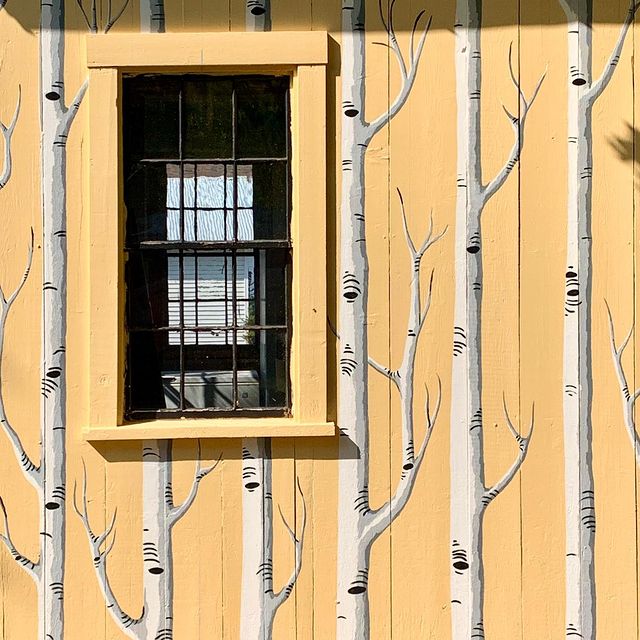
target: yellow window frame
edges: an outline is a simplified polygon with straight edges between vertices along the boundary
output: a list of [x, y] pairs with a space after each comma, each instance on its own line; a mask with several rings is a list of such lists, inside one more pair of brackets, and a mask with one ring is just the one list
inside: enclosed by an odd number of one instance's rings
[[[328, 61], [328, 36], [326, 32], [274, 32], [266, 33], [152, 34], [116, 34], [88, 36], [85, 43], [89, 80], [88, 102], [90, 247], [89, 342], [89, 414], [83, 437], [89, 441], [187, 438], [319, 436], [335, 435], [335, 425], [327, 421], [326, 205], [326, 68]], [[291, 360], [290, 365], [292, 409], [290, 418], [182, 418], [128, 422], [124, 420], [124, 386], [126, 335], [124, 320], [125, 292], [124, 267], [124, 216], [121, 137], [121, 81], [123, 74], [144, 72], [233, 74], [246, 73], [285, 73], [291, 76], [292, 171], [293, 192], [291, 222], [293, 251]]]

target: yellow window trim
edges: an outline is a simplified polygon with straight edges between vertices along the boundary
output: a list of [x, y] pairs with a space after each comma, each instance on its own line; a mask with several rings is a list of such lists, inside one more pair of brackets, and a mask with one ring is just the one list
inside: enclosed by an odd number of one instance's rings
[[[327, 420], [326, 223], [326, 67], [328, 56], [328, 35], [323, 32], [302, 33], [273, 32], [269, 33], [234, 33], [88, 36], [86, 40], [89, 75], [89, 203], [90, 218], [89, 375], [88, 423], [83, 432], [87, 441], [182, 438], [335, 436], [335, 425]], [[291, 77], [292, 157], [293, 193], [291, 226], [293, 245], [291, 372], [292, 416], [280, 418], [221, 418], [179, 419], [124, 422], [124, 379], [126, 336], [124, 326], [124, 226], [120, 102], [122, 73], [151, 72], [257, 73], [288, 73]]]

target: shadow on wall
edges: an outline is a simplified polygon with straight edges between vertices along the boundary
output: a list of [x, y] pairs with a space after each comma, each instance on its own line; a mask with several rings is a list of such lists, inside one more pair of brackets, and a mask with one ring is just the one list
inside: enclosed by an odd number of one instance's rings
[[[614, 137], [610, 138], [609, 142], [618, 155], [621, 160], [625, 162], [633, 162], [637, 165], [640, 165], [640, 159], [637, 154], [636, 150], [640, 148], [640, 130], [633, 127], [629, 122], [626, 123], [627, 132], [624, 137]], [[640, 189], [640, 174], [636, 178], [636, 186]]]
[[[543, 25], [564, 24], [566, 19], [558, 0], [545, 0], [535, 3], [528, 3], [521, 0], [494, 0], [486, 3], [483, 18], [484, 28], [501, 27], [517, 24], [528, 25]], [[315, 30], [337, 30], [340, 23], [341, 0], [295, 0], [301, 4], [309, 4]], [[7, 0], [5, 10], [28, 31], [35, 31], [39, 24], [40, 0]], [[455, 0], [424, 0], [420, 3], [429, 15], [434, 14], [433, 29], [453, 30], [455, 6]], [[608, 0], [594, 0], [593, 24], [622, 24], [628, 8], [627, 3]], [[194, 32], [207, 27], [203, 24], [200, 0], [165, 0], [165, 6], [168, 16], [175, 12], [171, 9], [181, 14], [184, 7], [184, 18], [188, 29], [189, 7], [193, 5]], [[417, 2], [408, 0], [396, 0], [395, 13], [395, 28], [398, 33], [412, 30]], [[93, 0], [67, 0], [67, 29], [87, 31], [77, 2], [82, 1], [85, 11], [90, 12]], [[119, 10], [123, 3], [127, 6], [122, 24], [127, 24], [126, 15], [138, 15], [139, 0], [112, 0], [113, 10]], [[384, 33], [373, 0], [367, 10], [368, 31]], [[296, 15], [304, 16], [299, 26], [289, 20], [286, 26], [287, 30], [308, 28], [308, 18], [303, 11], [295, 11]], [[95, 0], [97, 14], [102, 17], [106, 15], [108, 0]], [[229, 0], [229, 5], [244, 6], [245, 0]], [[228, 11], [228, 3], [220, 3], [220, 11]], [[327, 16], [331, 16], [330, 23], [324, 24]], [[385, 7], [389, 0], [380, 0]], [[314, 12], [314, 6], [322, 6]], [[330, 11], [330, 6], [334, 7], [336, 11]], [[219, 30], [219, 22], [215, 28]]]

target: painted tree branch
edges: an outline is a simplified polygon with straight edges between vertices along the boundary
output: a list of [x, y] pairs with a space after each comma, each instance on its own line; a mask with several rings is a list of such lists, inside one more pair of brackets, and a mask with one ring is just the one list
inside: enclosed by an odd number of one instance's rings
[[[86, 468], [83, 460], [82, 507], [82, 511], [77, 505], [76, 487], [74, 483], [73, 506], [75, 511], [83, 523], [87, 536], [93, 559], [94, 566], [103, 596], [110, 614], [117, 625], [126, 635], [137, 640], [145, 640], [140, 634], [138, 627], [143, 623], [144, 611], [141, 617], [136, 620], [125, 612], [119, 603], [110, 585], [107, 570], [107, 559], [115, 544], [115, 528], [117, 509], [113, 515], [110, 523], [100, 536], [95, 534], [91, 526], [88, 510], [87, 487], [87, 477]], [[112, 534], [111, 540], [104, 549], [102, 548]]]
[[[84, 7], [83, 0], [75, 0], [78, 6], [85, 22], [90, 32], [94, 34], [98, 33], [100, 28], [98, 19], [97, 0], [91, 0], [90, 9], [90, 17]], [[113, 10], [113, 0], [107, 0], [107, 10], [106, 21], [103, 33], [107, 34], [125, 12], [131, 0], [123, 0], [121, 7], [114, 15]]]
[[10, 179], [12, 172], [12, 138], [19, 117], [21, 106], [21, 88], [19, 85], [18, 92], [18, 96], [16, 106], [13, 117], [8, 126], [0, 121], [0, 129], [4, 142], [4, 165], [2, 173], [0, 176], [0, 189], [4, 188]]
[[514, 426], [509, 415], [506, 403], [506, 399], [503, 396], [503, 408], [507, 426], [511, 434], [518, 445], [519, 451], [517, 458], [502, 478], [492, 487], [486, 490], [483, 501], [486, 507], [508, 486], [520, 469], [527, 455], [530, 442], [534, 428], [535, 411], [532, 405], [531, 419], [528, 436], [521, 436]]
[[367, 141], [369, 141], [393, 119], [406, 103], [414, 85], [427, 36], [432, 23], [432, 17], [429, 18], [421, 32], [417, 47], [415, 49], [415, 36], [425, 11], [421, 11], [416, 18], [412, 29], [410, 38], [409, 65], [405, 62], [405, 57], [398, 43], [394, 23], [394, 8], [397, 0], [391, 0], [386, 20], [381, 0], [379, 3], [380, 15], [398, 64], [403, 82], [399, 93], [387, 111], [371, 122], [365, 125], [367, 133]]
[[200, 459], [201, 453], [200, 443], [198, 442], [196, 467], [193, 481], [189, 493], [181, 505], [174, 506], [172, 496], [170, 498], [169, 505], [169, 516], [170, 526], [174, 526], [188, 511], [191, 507], [197, 496], [200, 482], [216, 468], [221, 462], [222, 456], [212, 465], [206, 468], [202, 468]]
[[20, 437], [11, 424], [8, 418], [4, 402], [2, 379], [2, 362], [3, 358], [6, 324], [13, 304], [22, 290], [28, 278], [32, 264], [34, 245], [33, 231], [31, 231], [30, 242], [28, 251], [27, 264], [21, 280], [18, 286], [8, 298], [0, 286], [0, 423], [12, 446], [16, 457], [25, 476], [33, 486], [40, 490], [42, 486], [42, 476], [39, 468], [35, 465], [26, 452]]
[[307, 510], [306, 503], [303, 492], [300, 485], [299, 478], [296, 478], [296, 487], [300, 495], [302, 506], [302, 516], [301, 531], [298, 537], [295, 532], [288, 524], [279, 506], [278, 509], [283, 523], [294, 545], [295, 553], [295, 561], [291, 576], [284, 586], [277, 594], [271, 593], [274, 610], [274, 615], [277, 610], [288, 598], [292, 592], [302, 569], [302, 556], [307, 519]]
[[512, 54], [513, 45], [510, 45], [509, 52], [509, 70], [511, 79], [519, 95], [519, 116], [514, 116], [503, 104], [503, 109], [513, 126], [515, 135], [515, 141], [510, 154], [505, 164], [498, 174], [484, 189], [484, 199], [486, 204], [505, 183], [513, 169], [518, 163], [524, 142], [524, 135], [527, 116], [537, 97], [546, 76], [546, 72], [542, 75], [535, 88], [530, 99], [528, 101], [521, 88], [521, 84], [516, 77], [513, 67]]
[[635, 17], [636, 13], [640, 7], [640, 3], [632, 1], [621, 29], [615, 46], [608, 62], [599, 79], [593, 83], [590, 89], [587, 93], [589, 100], [594, 103], [607, 87], [613, 76], [619, 62], [627, 35]]
[[607, 309], [609, 324], [611, 348], [612, 357], [616, 374], [620, 388], [620, 392], [625, 426], [633, 447], [637, 464], [640, 464], [640, 436], [637, 430], [635, 420], [635, 406], [637, 401], [640, 396], [640, 389], [636, 390], [632, 394], [630, 390], [626, 375], [622, 362], [623, 355], [633, 335], [634, 329], [633, 325], [627, 335], [618, 347], [616, 343], [614, 324], [611, 312], [609, 305], [605, 302]]
[[36, 583], [39, 581], [41, 572], [39, 563], [35, 563], [27, 558], [24, 554], [20, 553], [15, 546], [11, 537], [7, 511], [3, 500], [0, 496], [0, 509], [2, 510], [4, 525], [4, 534], [0, 534], [0, 539], [5, 545], [13, 558], [32, 578]]

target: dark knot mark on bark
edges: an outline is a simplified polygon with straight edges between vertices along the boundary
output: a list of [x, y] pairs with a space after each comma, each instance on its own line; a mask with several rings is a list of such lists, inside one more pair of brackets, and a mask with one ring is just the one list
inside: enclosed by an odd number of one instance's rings
[[595, 507], [595, 493], [591, 490], [584, 490], [582, 494], [580, 501], [581, 520], [584, 527], [588, 530], [594, 533], [596, 528]]
[[247, 5], [251, 14], [257, 16], [264, 15], [266, 12], [263, 2], [252, 0], [247, 1]]
[[466, 178], [463, 176], [459, 176], [457, 179], [457, 187], [466, 189], [467, 187]]
[[352, 171], [353, 161], [349, 159], [347, 159], [342, 161], [343, 172], [344, 171]]
[[65, 497], [66, 493], [64, 486], [58, 486], [53, 489], [51, 495], [51, 499], [45, 503], [45, 508], [48, 510], [56, 510], [61, 507], [61, 503], [65, 501]]
[[469, 95], [470, 100], [480, 100], [481, 98], [481, 91], [479, 90], [473, 90], [475, 91], [471, 91]]
[[159, 453], [154, 448], [150, 447], [143, 447], [143, 453], [142, 455], [143, 459], [148, 457], [151, 458], [155, 458], [159, 460], [160, 460], [161, 457]]
[[577, 144], [578, 142], [578, 137], [574, 136], [569, 136], [568, 139], [568, 143], [571, 144]]
[[580, 70], [575, 66], [571, 66], [570, 71], [571, 83], [575, 86], [584, 86], [586, 83], [586, 79]]
[[66, 148], [67, 141], [68, 137], [66, 134], [59, 134], [55, 140], [53, 144], [53, 146], [59, 147], [62, 148]]
[[481, 58], [481, 52], [478, 50], [473, 50], [471, 53], [471, 59], [480, 60]]
[[565, 394], [570, 397], [575, 397], [577, 394], [577, 385], [567, 384], [565, 386]]
[[53, 594], [59, 601], [63, 601], [64, 597], [64, 587], [62, 582], [52, 582], [49, 586]]
[[354, 352], [352, 348], [348, 343], [344, 346], [343, 356], [340, 361], [340, 365], [342, 374], [350, 377], [355, 371], [357, 367], [357, 363], [353, 356]]
[[575, 312], [575, 307], [580, 306], [580, 301], [579, 297], [580, 293], [579, 288], [579, 281], [578, 274], [572, 266], [569, 266], [566, 275], [566, 284], [565, 315], [572, 314]]
[[462, 549], [459, 544], [457, 540], [453, 540], [452, 545], [452, 565], [454, 570], [457, 575], [463, 575], [463, 572], [469, 568], [468, 560], [466, 550]]
[[51, 282], [46, 280], [43, 284], [43, 291], [51, 290], [52, 291], [57, 291], [57, 287]]
[[155, 637], [154, 636], [154, 640], [173, 640], [173, 632], [171, 628], [166, 628], [159, 630]]
[[471, 422], [469, 431], [472, 431], [476, 429], [481, 429], [483, 424], [482, 411], [481, 407], [472, 415]]
[[344, 114], [347, 117], [352, 118], [356, 117], [359, 113], [359, 111], [352, 102], [348, 101], [343, 101], [342, 105]]
[[578, 631], [576, 626], [572, 624], [568, 624], [566, 628], [566, 634], [567, 638], [575, 638], [573, 637], [583, 638], [583, 635]]
[[411, 439], [405, 449], [405, 458], [406, 462], [403, 465], [403, 470], [408, 471], [414, 468], [414, 443]]
[[164, 570], [160, 564], [159, 555], [155, 543], [151, 542], [143, 542], [143, 562], [151, 565], [147, 570], [150, 574], [157, 575], [164, 573]]
[[470, 236], [467, 248], [467, 252], [471, 254], [477, 254], [480, 250], [480, 233], [476, 232]]
[[455, 325], [454, 330], [453, 353], [454, 357], [461, 355], [467, 346], [466, 338], [466, 334], [463, 328], [456, 326]]
[[500, 492], [495, 488], [493, 488], [483, 496], [482, 501], [483, 504], [486, 508]]
[[346, 271], [343, 277], [343, 296], [347, 301], [349, 303], [353, 303], [361, 294], [361, 287], [359, 281], [355, 275]]
[[480, 640], [484, 640], [485, 636], [484, 631], [483, 624], [482, 620], [473, 626], [471, 634], [472, 639]]
[[59, 388], [59, 379], [62, 374], [62, 369], [59, 367], [50, 367], [47, 371], [41, 381], [41, 393], [46, 399]]
[[168, 506], [173, 504], [173, 497], [172, 484], [171, 482], [167, 482], [165, 486], [164, 494], [165, 502]]
[[357, 572], [356, 578], [348, 589], [348, 593], [352, 595], [358, 595], [362, 594], [366, 592], [368, 587], [368, 569], [364, 569]]
[[263, 578], [263, 581], [267, 581], [270, 582], [273, 578], [273, 564], [272, 560], [267, 560], [259, 565], [258, 569], [257, 574]]
[[261, 485], [257, 479], [256, 466], [244, 466], [242, 476], [245, 482], [244, 487], [250, 492], [254, 491]]
[[366, 514], [370, 511], [369, 506], [369, 501], [368, 486], [366, 486], [358, 492], [358, 496], [355, 501], [355, 510], [362, 515]]
[[584, 180], [589, 180], [592, 178], [593, 174], [593, 168], [589, 166], [585, 166], [580, 175], [580, 178]]
[[64, 86], [64, 83], [60, 81], [52, 83], [50, 90], [45, 93], [45, 99], [52, 101], [58, 101], [61, 97], [61, 92]]

